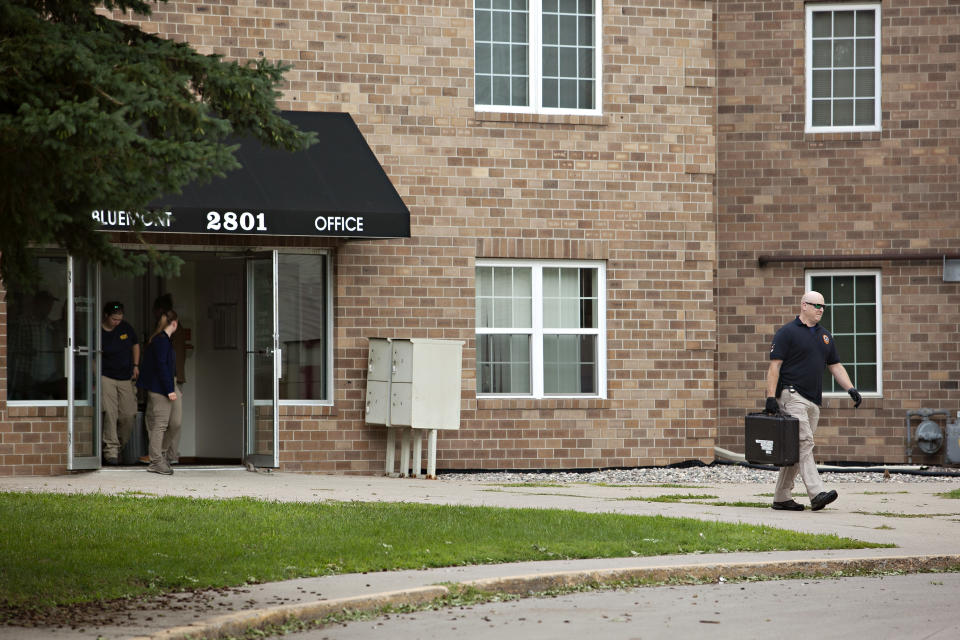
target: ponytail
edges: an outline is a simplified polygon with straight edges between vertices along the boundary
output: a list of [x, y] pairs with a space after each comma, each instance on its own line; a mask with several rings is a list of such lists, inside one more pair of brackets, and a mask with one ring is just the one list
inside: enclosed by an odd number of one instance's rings
[[149, 344], [157, 336], [172, 322], [178, 320], [178, 314], [173, 310], [171, 309], [164, 312], [159, 318], [156, 329], [147, 341]]

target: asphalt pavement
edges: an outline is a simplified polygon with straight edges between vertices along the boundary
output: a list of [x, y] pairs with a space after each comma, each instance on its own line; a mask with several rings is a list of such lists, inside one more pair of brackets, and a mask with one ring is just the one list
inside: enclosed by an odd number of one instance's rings
[[87, 623], [71, 628], [0, 627], [0, 637], [30, 640], [44, 638], [152, 638], [157, 640], [238, 635], [245, 629], [293, 617], [316, 618], [345, 609], [373, 609], [388, 604], [429, 601], [446, 593], [450, 582], [513, 593], [536, 592], [559, 586], [634, 578], [666, 579], [691, 576], [718, 581], [752, 575], [826, 574], [857, 569], [909, 572], [960, 567], [960, 501], [936, 495], [960, 487], [960, 478], [920, 483], [898, 482], [897, 474], [872, 482], [831, 485], [841, 494], [837, 501], [819, 512], [776, 511], [769, 509], [636, 500], [668, 494], [710, 493], [720, 501], [769, 502], [773, 484], [708, 484], [696, 489], [648, 486], [507, 486], [445, 476], [438, 479], [252, 472], [237, 468], [178, 467], [174, 476], [151, 475], [141, 467], [111, 469], [53, 477], [0, 478], [0, 491], [166, 495], [212, 498], [250, 497], [278, 501], [384, 501], [481, 506], [555, 508], [594, 512], [671, 516], [766, 525], [805, 532], [834, 534], [871, 542], [895, 544], [894, 548], [811, 551], [709, 554], [531, 562], [306, 578], [196, 594], [174, 594], [148, 602], [122, 616], [92, 617]]

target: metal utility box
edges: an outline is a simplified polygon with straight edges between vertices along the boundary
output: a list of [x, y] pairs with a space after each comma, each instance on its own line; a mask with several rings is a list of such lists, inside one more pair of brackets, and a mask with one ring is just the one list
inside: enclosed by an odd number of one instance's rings
[[458, 429], [460, 420], [462, 342], [449, 340], [369, 338], [369, 349], [365, 414], [367, 423], [391, 426], [405, 426], [420, 429]]
[[369, 346], [365, 414], [366, 423], [386, 425], [388, 430], [385, 470], [388, 475], [394, 475], [395, 450], [398, 431], [402, 432], [401, 449], [400, 476], [406, 476], [409, 470], [414, 478], [420, 475], [422, 435], [413, 433], [415, 429], [426, 430], [428, 434], [427, 478], [436, 478], [436, 451], [437, 429], [459, 429], [460, 419], [462, 341], [418, 339], [369, 338]]
[[779, 466], [789, 466], [799, 461], [799, 421], [795, 417], [785, 414], [749, 413], [745, 418], [745, 458], [749, 463]]
[[960, 464], [960, 411], [955, 422], [948, 422], [946, 428], [946, 445], [945, 459], [947, 464]]

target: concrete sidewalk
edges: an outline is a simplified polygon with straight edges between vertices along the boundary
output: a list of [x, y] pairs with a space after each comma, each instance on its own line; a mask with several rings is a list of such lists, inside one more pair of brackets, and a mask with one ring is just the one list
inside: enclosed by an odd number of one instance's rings
[[844, 483], [829, 485], [840, 493], [840, 499], [822, 511], [787, 512], [756, 508], [642, 501], [637, 498], [674, 494], [708, 493], [723, 501], [770, 502], [773, 484], [705, 484], [701, 488], [625, 487], [583, 485], [514, 487], [443, 478], [438, 480], [251, 472], [236, 468], [178, 468], [170, 478], [144, 472], [143, 468], [122, 468], [55, 477], [0, 478], [0, 491], [43, 491], [227, 498], [243, 496], [277, 501], [397, 501], [459, 505], [574, 509], [579, 511], [672, 516], [767, 525], [811, 533], [830, 533], [866, 541], [897, 545], [889, 549], [715, 554], [537, 562], [333, 576], [285, 581], [202, 594], [174, 594], [109, 620], [93, 619], [81, 629], [20, 628], [0, 627], [0, 638], [185, 638], [191, 635], [239, 634], [245, 628], [269, 622], [279, 622], [289, 616], [317, 617], [346, 608], [374, 608], [389, 603], [428, 601], [447, 592], [441, 583], [458, 583], [519, 593], [584, 582], [694, 575], [712, 579], [742, 575], [777, 575], [859, 569], [910, 571], [960, 566], [960, 502], [935, 495], [960, 487], [960, 479], [918, 483], [898, 482], [896, 476], [873, 483]]

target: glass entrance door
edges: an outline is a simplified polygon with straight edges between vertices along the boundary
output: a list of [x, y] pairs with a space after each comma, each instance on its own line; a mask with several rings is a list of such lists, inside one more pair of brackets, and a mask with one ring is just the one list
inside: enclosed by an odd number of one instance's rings
[[67, 469], [72, 470], [98, 469], [101, 463], [100, 452], [101, 409], [96, 386], [100, 379], [98, 302], [99, 298], [97, 266], [84, 259], [71, 256], [67, 257], [67, 340], [64, 352], [64, 364], [66, 376], [68, 446]]
[[244, 457], [245, 463], [260, 467], [270, 467], [275, 468], [279, 466], [278, 442], [279, 428], [279, 384], [281, 368], [281, 352], [279, 347], [277, 281], [278, 267], [278, 254], [276, 250], [257, 254], [247, 260], [247, 299], [245, 432]]

